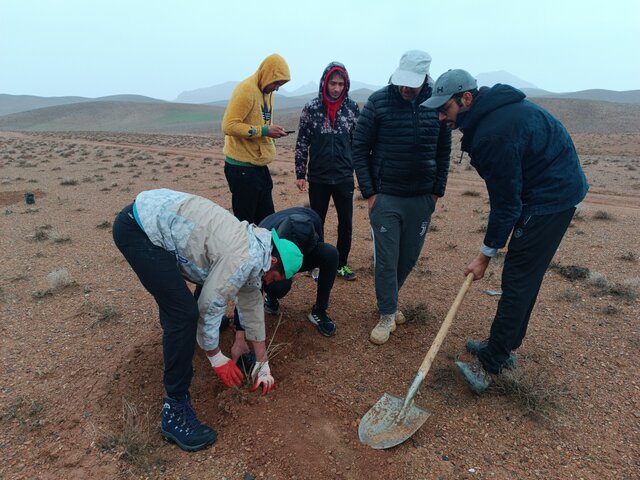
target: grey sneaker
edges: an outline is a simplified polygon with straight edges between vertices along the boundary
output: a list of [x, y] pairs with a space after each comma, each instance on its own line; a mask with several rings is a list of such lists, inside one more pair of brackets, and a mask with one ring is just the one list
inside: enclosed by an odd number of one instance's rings
[[476, 359], [472, 362], [468, 362], [456, 361], [455, 364], [463, 378], [473, 392], [479, 395], [485, 392], [489, 387], [491, 380], [490, 373], [486, 372], [479, 360]]
[[[483, 348], [487, 346], [489, 340], [481, 340], [469, 339], [466, 343], [465, 347], [468, 352], [472, 354], [477, 356], [479, 351]], [[503, 368], [510, 369], [515, 369], [517, 366], [517, 355], [515, 350], [511, 351], [511, 352], [509, 357], [503, 366]]]
[[386, 314], [380, 315], [380, 319], [376, 326], [372, 331], [370, 335], [370, 341], [377, 345], [381, 345], [387, 342], [389, 338], [391, 332], [395, 331], [396, 327], [395, 318], [395, 313], [393, 314]]
[[402, 324], [406, 323], [406, 319], [403, 313], [399, 310], [397, 310], [395, 314], [395, 321], [396, 325], [402, 325]]
[[281, 313], [280, 306], [278, 298], [269, 296], [270, 295], [265, 295], [264, 302], [264, 309], [265, 313], [274, 315], [278, 315]]

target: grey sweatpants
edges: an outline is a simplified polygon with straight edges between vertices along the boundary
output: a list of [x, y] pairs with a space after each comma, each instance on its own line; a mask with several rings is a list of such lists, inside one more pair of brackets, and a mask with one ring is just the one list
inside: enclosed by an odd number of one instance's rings
[[435, 206], [431, 194], [411, 197], [401, 197], [382, 194], [378, 194], [369, 215], [374, 245], [375, 284], [378, 309], [381, 314], [391, 314], [397, 310], [399, 290], [418, 260]]

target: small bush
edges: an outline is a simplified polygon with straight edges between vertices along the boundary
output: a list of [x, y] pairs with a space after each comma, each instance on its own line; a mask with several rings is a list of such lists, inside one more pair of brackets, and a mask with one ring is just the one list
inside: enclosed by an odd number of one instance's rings
[[96, 226], [96, 228], [101, 229], [106, 229], [111, 228], [112, 225], [110, 221], [105, 220]]
[[422, 325], [431, 324], [435, 319], [435, 315], [430, 312], [427, 304], [423, 302], [415, 304], [407, 305], [403, 307], [402, 311], [405, 317], [408, 322], [413, 322]]
[[61, 180], [60, 185], [65, 186], [73, 186], [78, 185], [78, 181], [72, 178], [66, 177]]
[[466, 190], [462, 192], [462, 196], [479, 197], [481, 194], [479, 192], [471, 190]]
[[561, 400], [569, 393], [566, 387], [555, 383], [541, 374], [530, 374], [521, 369], [504, 370], [502, 374], [498, 376], [492, 386], [493, 391], [499, 394], [514, 398], [524, 409], [526, 413], [534, 418], [549, 419], [552, 412], [561, 408]]
[[74, 284], [75, 283], [70, 273], [66, 269], [62, 268], [51, 272], [47, 275], [47, 280], [51, 289], [54, 290], [64, 288]]
[[614, 218], [611, 214], [605, 211], [601, 210], [595, 212], [593, 216], [594, 219], [599, 220], [607, 220], [605, 221], [613, 220]]
[[621, 260], [632, 262], [638, 262], [639, 258], [637, 254], [631, 251], [630, 251], [618, 257]]

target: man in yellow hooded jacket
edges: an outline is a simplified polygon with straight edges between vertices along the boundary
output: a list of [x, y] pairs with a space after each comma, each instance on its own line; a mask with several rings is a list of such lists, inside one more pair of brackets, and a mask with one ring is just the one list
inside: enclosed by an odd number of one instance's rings
[[241, 221], [245, 220], [256, 225], [264, 218], [275, 211], [272, 196], [272, 179], [267, 165], [274, 160], [276, 152], [274, 139], [288, 135], [282, 126], [272, 124], [274, 99], [272, 94], [291, 79], [287, 62], [279, 54], [272, 54], [263, 60], [256, 73], [239, 83], [232, 94], [223, 118], [222, 125], [225, 140], [223, 152], [225, 156], [225, 174], [232, 196], [232, 206], [234, 215]]

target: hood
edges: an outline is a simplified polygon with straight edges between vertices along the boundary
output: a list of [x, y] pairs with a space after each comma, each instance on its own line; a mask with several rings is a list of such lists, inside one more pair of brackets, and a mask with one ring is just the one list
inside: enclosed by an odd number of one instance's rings
[[350, 81], [348, 73], [345, 67], [342, 63], [338, 62], [330, 62], [325, 69], [321, 77], [319, 84], [319, 97], [321, 101], [323, 100], [327, 82], [331, 74], [335, 71], [342, 71], [345, 77], [345, 87], [344, 94], [343, 98], [347, 98], [350, 87]]
[[318, 245], [319, 237], [315, 230], [312, 219], [302, 214], [294, 213], [284, 219], [277, 229], [277, 233], [281, 238], [289, 240], [295, 244], [304, 255], [312, 251]]
[[523, 92], [509, 85], [503, 84], [497, 84], [492, 87], [482, 87], [479, 91], [469, 111], [458, 113], [457, 124], [461, 130], [469, 129], [473, 129], [482, 118], [489, 113], [505, 105], [519, 102], [523, 100], [526, 96]]
[[258, 84], [259, 89], [262, 90], [268, 85], [276, 81], [290, 81], [290, 72], [287, 64], [283, 57], [277, 54], [272, 54], [263, 60], [255, 74]]

